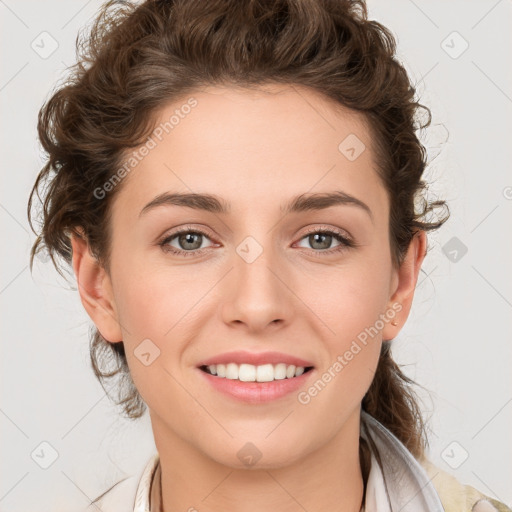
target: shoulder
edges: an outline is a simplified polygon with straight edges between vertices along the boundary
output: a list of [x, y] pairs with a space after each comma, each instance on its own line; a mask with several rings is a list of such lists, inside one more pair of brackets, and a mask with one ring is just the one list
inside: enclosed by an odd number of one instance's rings
[[486, 495], [469, 485], [459, 482], [454, 476], [438, 467], [425, 457], [419, 461], [429, 477], [437, 492], [444, 507], [446, 512], [512, 512], [512, 509], [505, 504]]
[[133, 510], [134, 502], [139, 480], [138, 476], [131, 476], [118, 482], [92, 501], [90, 505], [86, 508], [84, 512], [98, 512], [99, 509], [103, 512], [127, 512]]
[[159, 455], [157, 453], [152, 455], [144, 467], [134, 475], [124, 478], [116, 483], [91, 502], [84, 512], [145, 512], [149, 509], [150, 491], [152, 479], [159, 462]]

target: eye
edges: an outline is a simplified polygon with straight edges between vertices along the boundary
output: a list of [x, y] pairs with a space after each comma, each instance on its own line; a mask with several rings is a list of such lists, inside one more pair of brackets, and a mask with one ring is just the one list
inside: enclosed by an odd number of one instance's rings
[[[214, 245], [204, 246], [205, 240], [211, 240], [209, 233], [197, 228], [189, 226], [185, 226], [176, 230], [164, 238], [159, 244], [164, 252], [168, 252], [180, 256], [195, 256], [200, 255]], [[340, 231], [329, 229], [322, 229], [316, 228], [310, 230], [301, 240], [306, 240], [310, 245], [315, 255], [331, 255], [357, 245], [353, 241]], [[331, 248], [334, 241], [339, 244]]]
[[[355, 246], [354, 242], [341, 232], [334, 230], [329, 230], [316, 228], [309, 231], [301, 240], [305, 240], [309, 243], [313, 250], [321, 255], [327, 255], [339, 252]], [[331, 243], [338, 241], [338, 245], [331, 249]]]
[[202, 254], [208, 247], [203, 246], [204, 239], [210, 239], [207, 233], [197, 228], [184, 227], [176, 230], [159, 243], [159, 244], [165, 252], [170, 252], [176, 254], [185, 256]]

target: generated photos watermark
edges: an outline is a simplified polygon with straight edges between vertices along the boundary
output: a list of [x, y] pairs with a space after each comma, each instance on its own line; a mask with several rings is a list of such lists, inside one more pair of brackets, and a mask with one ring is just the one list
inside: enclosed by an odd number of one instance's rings
[[300, 404], [305, 405], [309, 404], [314, 397], [318, 395], [327, 385], [330, 382], [359, 354], [364, 346], [382, 331], [386, 323], [391, 322], [402, 309], [402, 304], [398, 303], [394, 303], [391, 308], [384, 313], [380, 314], [379, 317], [372, 326], [366, 328], [357, 335], [356, 339], [353, 340], [350, 346], [342, 355], [338, 355], [333, 363], [315, 382], [315, 383], [306, 390], [298, 393], [297, 398]]
[[94, 197], [99, 200], [104, 199], [108, 193], [112, 191], [137, 165], [141, 161], [163, 140], [164, 134], [169, 134], [187, 116], [198, 103], [196, 99], [191, 96], [186, 103], [177, 108], [167, 121], [161, 123], [156, 127], [143, 145], [136, 150], [132, 152], [130, 157], [126, 159], [125, 163], [100, 187], [95, 188], [93, 192]]

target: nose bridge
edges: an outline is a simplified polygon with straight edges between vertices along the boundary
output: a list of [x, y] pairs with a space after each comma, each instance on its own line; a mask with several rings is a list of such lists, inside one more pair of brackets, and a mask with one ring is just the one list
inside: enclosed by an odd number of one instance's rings
[[286, 277], [279, 275], [283, 273], [283, 260], [273, 246], [271, 233], [260, 237], [261, 242], [252, 236], [248, 236], [235, 247], [234, 268], [231, 274], [233, 280], [231, 292], [224, 302], [224, 320], [228, 322], [241, 321], [252, 329], [260, 329], [277, 320], [284, 321], [289, 320], [291, 294], [285, 285]]
[[273, 246], [271, 233], [263, 237], [259, 236], [259, 240], [249, 234], [236, 248], [237, 257], [235, 260], [236, 274], [238, 281], [237, 290], [241, 293], [248, 292], [249, 296], [255, 300], [269, 303], [274, 299], [276, 294], [281, 294], [280, 289], [281, 285], [275, 274], [281, 266], [277, 252]]

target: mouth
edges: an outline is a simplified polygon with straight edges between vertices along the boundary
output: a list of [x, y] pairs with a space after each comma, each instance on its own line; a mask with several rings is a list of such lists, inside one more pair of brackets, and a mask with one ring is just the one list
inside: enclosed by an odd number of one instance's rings
[[291, 380], [311, 371], [315, 367], [311, 366], [303, 366], [289, 365], [285, 363], [256, 365], [246, 364], [228, 363], [224, 364], [200, 365], [199, 369], [204, 372], [219, 379], [224, 379], [233, 380], [241, 382], [247, 382], [260, 383], [277, 381], [282, 380]]

